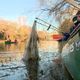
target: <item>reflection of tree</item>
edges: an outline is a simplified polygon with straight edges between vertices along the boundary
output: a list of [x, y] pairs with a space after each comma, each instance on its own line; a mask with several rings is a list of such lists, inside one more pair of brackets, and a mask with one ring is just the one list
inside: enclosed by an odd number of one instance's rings
[[38, 70], [39, 64], [37, 60], [29, 60], [26, 65], [27, 67], [26, 68], [28, 71], [29, 80], [38, 80]]
[[0, 44], [0, 51], [5, 51], [5, 44], [1, 43]]
[[5, 45], [6, 52], [7, 51], [9, 51], [11, 47], [11, 44], [9, 44]]

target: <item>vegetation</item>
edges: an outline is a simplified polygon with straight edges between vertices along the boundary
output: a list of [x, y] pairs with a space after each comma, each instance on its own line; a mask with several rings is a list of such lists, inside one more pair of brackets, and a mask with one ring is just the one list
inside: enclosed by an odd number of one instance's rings
[[[69, 32], [70, 31], [70, 27], [74, 26], [73, 25], [73, 21], [72, 23], [71, 19], [65, 19], [65, 21], [63, 21], [63, 22], [59, 28], [59, 34], [62, 34], [62, 32], [66, 33], [64, 32]], [[59, 42], [59, 52], [62, 52], [63, 46], [68, 42], [66, 41], [62, 41], [64, 42]]]
[[70, 31], [70, 27], [74, 26], [73, 25], [73, 22], [69, 19], [65, 19], [65, 22], [64, 20], [59, 28], [59, 32], [61, 33], [62, 32], [69, 32]]
[[15, 39], [23, 41], [23, 40], [27, 39], [27, 35], [28, 36], [30, 32], [29, 33], [30, 29], [27, 25], [25, 25], [23, 26], [16, 23], [17, 22], [12, 22], [4, 20], [0, 20], [0, 40], [7, 40], [8, 39], [15, 40]]
[[5, 35], [4, 32], [0, 32], [0, 39], [4, 40], [5, 39]]
[[[73, 25], [71, 18], [72, 20], [72, 18], [80, 8], [78, 5], [80, 4], [80, 1], [78, 0], [55, 0], [57, 1], [51, 0], [39, 0], [42, 5], [40, 5], [44, 7], [43, 11], [44, 9], [44, 11], [48, 11], [51, 16], [52, 14], [54, 18], [53, 19], [55, 18], [57, 22], [58, 21], [59, 22], [59, 26], [61, 27], [58, 28], [60, 35], [61, 33], [62, 32], [69, 32], [70, 27]], [[59, 45], [59, 52], [61, 52], [63, 47], [66, 43], [67, 42], [60, 42]], [[45, 8], [44, 6], [45, 6], [47, 7]]]
[[[8, 21], [4, 20], [0, 20], [0, 40], [9, 40], [10, 39], [12, 41], [16, 40], [15, 39], [21, 42], [22, 42], [26, 41], [29, 37], [31, 31], [31, 27], [30, 27], [26, 25], [21, 25], [15, 22]], [[38, 31], [38, 35], [40, 39], [41, 40], [45, 40], [45, 37], [47, 33], [42, 31]]]

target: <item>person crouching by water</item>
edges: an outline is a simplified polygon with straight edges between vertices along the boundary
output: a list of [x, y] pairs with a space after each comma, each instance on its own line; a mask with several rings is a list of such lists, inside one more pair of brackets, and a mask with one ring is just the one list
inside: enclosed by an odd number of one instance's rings
[[72, 20], [74, 24], [70, 29], [70, 32], [69, 33], [67, 32], [64, 33], [62, 32], [63, 37], [57, 41], [61, 42], [59, 41], [64, 41], [69, 40], [67, 39], [71, 36], [70, 35], [73, 31], [74, 29], [74, 33], [80, 26], [79, 27], [80, 19], [80, 11], [78, 11], [75, 16], [74, 16]]

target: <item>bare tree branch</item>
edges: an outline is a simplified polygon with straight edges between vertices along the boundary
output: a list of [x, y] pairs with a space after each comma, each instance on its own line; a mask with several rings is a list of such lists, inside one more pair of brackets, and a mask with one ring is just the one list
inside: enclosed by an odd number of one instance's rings
[[[56, 0], [56, 4], [54, 0], [40, 0], [40, 1], [44, 1], [46, 5], [46, 2], [48, 4], [49, 3], [50, 5], [50, 1], [52, 1], [53, 1], [53, 5], [52, 6], [52, 2], [51, 3], [50, 7], [48, 7], [49, 15], [51, 15], [55, 16], [56, 19], [60, 21], [63, 20], [63, 19], [65, 15], [70, 16], [66, 18], [73, 17], [71, 16], [75, 14], [73, 13], [76, 13], [78, 9], [78, 4], [80, 4], [80, 0]], [[69, 4], [69, 2], [70, 2], [70, 3]], [[76, 5], [77, 5], [77, 6], [76, 7]]]

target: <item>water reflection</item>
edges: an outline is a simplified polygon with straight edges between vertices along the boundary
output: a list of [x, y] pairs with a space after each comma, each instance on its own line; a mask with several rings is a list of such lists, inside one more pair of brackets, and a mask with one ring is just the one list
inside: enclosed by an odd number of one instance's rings
[[[2, 80], [24, 80], [28, 80], [27, 78], [29, 74], [29, 80], [34, 80], [38, 80], [39, 76], [40, 76], [42, 75], [38, 73], [41, 73], [38, 71], [40, 67], [40, 63], [41, 61], [41, 66], [44, 67], [42, 65], [44, 62], [47, 63], [47, 59], [49, 62], [50, 60], [48, 60], [48, 56], [49, 57], [48, 53], [45, 53], [45, 55], [42, 51], [42, 53], [39, 51], [38, 53], [38, 45], [36, 48], [35, 46], [36, 50], [36, 53], [42, 54], [41, 59], [42, 57], [44, 58], [39, 61], [39, 60], [36, 59], [30, 60], [27, 62], [26, 63], [26, 70], [23, 68], [17, 69], [13, 69], [8, 73], [10, 74], [9, 79], [6, 77], [5, 78], [5, 79], [2, 78]], [[8, 65], [8, 67], [11, 67], [22, 66], [21, 62], [19, 61], [18, 62], [16, 61], [19, 60], [22, 58], [23, 53], [20, 52], [24, 51], [25, 47], [25, 43], [20, 43], [16, 45], [14, 44], [9, 45], [1, 44], [1, 48], [2, 47], [4, 48], [0, 50], [0, 64], [1, 62], [3, 67], [0, 68], [2, 68], [6, 65]], [[47, 50], [48, 50], [52, 47], [53, 50], [54, 44], [50, 42], [44, 41], [45, 42], [41, 42], [41, 47], [40, 45], [39, 47], [43, 49], [44, 47], [46, 51]], [[5, 72], [2, 70], [3, 72], [2, 71], [0, 75], [0, 77], [2, 73], [4, 76], [3, 71], [5, 73], [7, 74], [8, 71], [6, 69]], [[26, 74], [26, 78], [24, 79], [24, 76], [22, 76], [26, 73], [27, 73], [28, 70], [28, 74]], [[46, 67], [50, 64], [47, 64], [47, 66], [43, 68], [44, 72], [45, 71], [47, 70], [45, 70], [44, 69], [46, 69]], [[42, 63], [41, 60], [42, 60], [44, 59], [44, 60]], [[12, 74], [13, 72], [14, 70], [14, 75]], [[46, 79], [44, 80], [48, 80], [50, 79]], [[15, 59], [15, 63], [12, 62], [14, 62], [14, 61]], [[34, 45], [36, 45], [35, 42]], [[46, 73], [45, 77], [47, 75]], [[19, 74], [20, 76], [21, 77], [18, 76]], [[11, 77], [12, 75], [13, 79]], [[6, 63], [8, 64], [3, 64]], [[18, 63], [19, 64], [15, 64], [17, 63]], [[50, 58], [51, 59], [51, 55]], [[14, 79], [15, 78], [17, 79]]]
[[[15, 45], [15, 44], [9, 44], [9, 45], [6, 45], [4, 43], [0, 43], [0, 63], [2, 63], [3, 62], [4, 63], [4, 62], [9, 62], [15, 60], [21, 59], [23, 55], [25, 49], [25, 45], [26, 45], [25, 42], [22, 42]], [[53, 48], [54, 50], [58, 50], [56, 49], [57, 48], [57, 43], [54, 42], [52, 41], [42, 41], [38, 44], [38, 48], [39, 50], [48, 51], [50, 50], [50, 51], [53, 51]], [[54, 45], [56, 46], [54, 47]], [[35, 52], [38, 53], [38, 52]], [[35, 44], [34, 45], [35, 45]], [[55, 44], [56, 44], [56, 45]], [[36, 48], [36, 47], [35, 48]]]
[[39, 69], [39, 64], [38, 60], [29, 60], [26, 65], [26, 70], [28, 71], [28, 77], [27, 75], [25, 76], [30, 78], [28, 79], [30, 80], [38, 80], [38, 69], [39, 71], [38, 67]]
[[54, 41], [40, 41], [39, 45], [39, 49], [45, 51], [49, 51], [47, 52], [51, 51], [49, 52], [54, 51], [58, 51], [58, 47], [57, 49], [58, 45], [58, 42]]
[[5, 45], [4, 43], [0, 43], [0, 51], [5, 51], [6, 50]]
[[20, 60], [24, 52], [25, 47], [25, 43], [13, 44], [7, 44], [7, 45], [3, 43], [0, 43], [0, 63], [6, 63], [16, 60]]
[[0, 52], [3, 51], [24, 51], [25, 46], [25, 42], [20, 42], [22, 43], [14, 44], [10, 44], [0, 43]]

